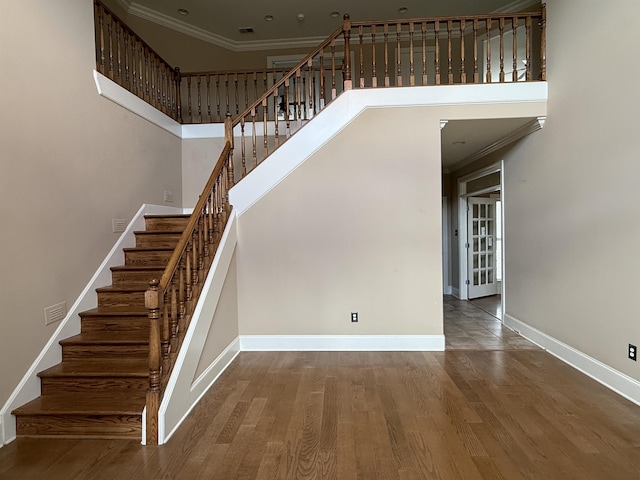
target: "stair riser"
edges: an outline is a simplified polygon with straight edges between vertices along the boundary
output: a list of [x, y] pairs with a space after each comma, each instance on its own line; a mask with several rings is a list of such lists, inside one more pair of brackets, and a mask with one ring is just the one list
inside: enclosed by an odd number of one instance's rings
[[136, 334], [139, 332], [149, 332], [149, 320], [147, 316], [141, 316], [139, 317], [85, 317], [81, 319], [81, 331], [84, 333], [106, 331], [110, 331], [131, 332]]
[[114, 286], [137, 285], [143, 285], [148, 286], [150, 281], [154, 279], [160, 280], [163, 270], [159, 270], [150, 272], [148, 271], [132, 272], [116, 271], [112, 272], [112, 283]]
[[133, 396], [144, 396], [149, 388], [149, 381], [147, 377], [129, 378], [112, 377], [108, 378], [82, 377], [75, 376], [73, 377], [45, 377], [41, 378], [41, 395], [57, 394], [65, 392], [70, 393], [81, 393], [94, 394], [98, 391], [106, 394], [128, 392]]
[[169, 261], [173, 252], [171, 251], [127, 251], [125, 254], [125, 265], [150, 266], [155, 266], [164, 267]]
[[110, 359], [141, 358], [140, 359], [148, 358], [149, 352], [148, 345], [139, 345], [63, 345], [62, 350], [62, 355], [63, 361], [68, 360], [93, 359], [93, 358]]
[[183, 232], [186, 227], [190, 217], [172, 217], [168, 218], [150, 217], [145, 217], [145, 227], [146, 231], [172, 231]]
[[148, 235], [150, 234], [136, 234], [136, 247], [143, 248], [175, 248], [180, 238], [181, 233], [177, 232], [176, 233], [156, 234]]
[[118, 414], [116, 415], [18, 415], [16, 419], [16, 431], [18, 436], [66, 436], [108, 438], [141, 438], [142, 430], [141, 414], [137, 415]]
[[138, 292], [98, 292], [98, 307], [107, 307], [111, 306], [118, 307], [144, 307], [144, 291]]

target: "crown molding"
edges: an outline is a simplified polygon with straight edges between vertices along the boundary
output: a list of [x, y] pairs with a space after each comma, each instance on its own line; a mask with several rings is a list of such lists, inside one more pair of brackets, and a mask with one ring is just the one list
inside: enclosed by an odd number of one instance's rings
[[546, 121], [547, 116], [541, 116], [534, 119], [522, 126], [518, 128], [491, 144], [481, 149], [457, 163], [450, 168], [454, 171], [464, 167], [522, 138], [543, 128]]
[[[235, 41], [202, 28], [194, 26], [139, 4], [131, 0], [115, 0], [127, 13], [209, 43], [235, 52], [297, 48], [302, 47], [315, 47], [327, 37], [308, 37], [286, 38], [257, 41]], [[531, 6], [540, 4], [540, 0], [516, 0], [501, 8], [491, 13], [505, 13], [521, 11]], [[460, 31], [452, 31], [452, 38], [460, 37]], [[370, 43], [370, 39], [365, 36], [364, 43]], [[429, 38], [435, 38], [434, 34], [430, 31]], [[408, 38], [408, 33], [404, 32], [402, 36]]]

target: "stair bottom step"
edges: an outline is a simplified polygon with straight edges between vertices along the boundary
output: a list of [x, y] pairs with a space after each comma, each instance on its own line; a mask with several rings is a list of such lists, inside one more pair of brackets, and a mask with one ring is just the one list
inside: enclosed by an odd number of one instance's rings
[[142, 423], [141, 414], [135, 415], [117, 414], [119, 415], [21, 415], [16, 418], [16, 432], [18, 436], [32, 436], [90, 438], [141, 438], [142, 430]]

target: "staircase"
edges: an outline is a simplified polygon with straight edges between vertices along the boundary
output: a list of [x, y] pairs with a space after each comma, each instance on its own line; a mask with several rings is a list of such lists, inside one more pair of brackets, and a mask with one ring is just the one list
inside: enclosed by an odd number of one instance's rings
[[112, 268], [112, 285], [96, 289], [98, 300], [98, 307], [81, 313], [81, 333], [60, 342], [62, 349], [62, 362], [39, 373], [42, 396], [14, 410], [18, 436], [49, 436], [109, 438], [142, 438], [142, 412], [149, 383], [149, 326], [148, 313], [144, 305], [144, 295], [150, 280], [160, 278], [189, 219], [189, 215], [147, 215], [145, 219], [145, 231], [135, 232], [136, 248], [124, 248], [125, 265]]

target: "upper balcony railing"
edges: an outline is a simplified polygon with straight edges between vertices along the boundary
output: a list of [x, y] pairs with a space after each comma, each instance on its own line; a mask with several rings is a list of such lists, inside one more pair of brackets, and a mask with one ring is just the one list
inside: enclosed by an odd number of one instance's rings
[[234, 118], [277, 83], [282, 83], [276, 99], [268, 109], [268, 120], [282, 119], [303, 120], [310, 118], [346, 88], [363, 88], [515, 82], [546, 80], [545, 5], [538, 12], [450, 17], [436, 17], [368, 22], [351, 22], [347, 15], [343, 25], [327, 39], [321, 51], [296, 75], [290, 77], [286, 95], [283, 79], [290, 70], [283, 68], [267, 68], [219, 71], [183, 72], [171, 66], [100, 2], [95, 0], [97, 70], [177, 121], [184, 124], [223, 122], [228, 113]]

